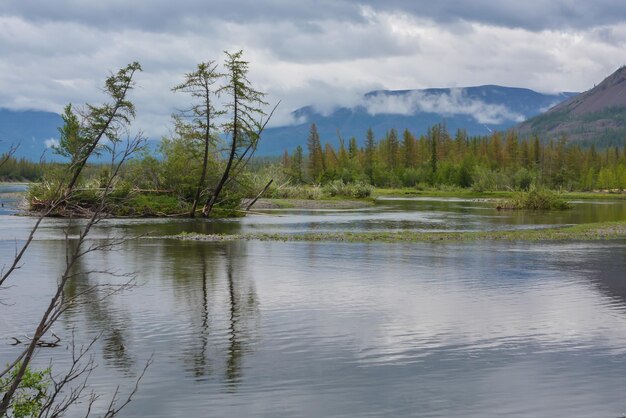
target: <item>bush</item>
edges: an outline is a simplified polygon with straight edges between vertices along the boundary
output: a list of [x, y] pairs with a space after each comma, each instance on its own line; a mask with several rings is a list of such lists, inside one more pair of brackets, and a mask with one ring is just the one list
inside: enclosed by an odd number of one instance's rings
[[531, 172], [525, 168], [521, 168], [515, 173], [514, 177], [515, 187], [517, 190], [528, 191], [535, 182], [535, 178]]
[[285, 184], [278, 187], [272, 185], [265, 195], [270, 198], [287, 199], [299, 199], [316, 200], [322, 198], [322, 190], [320, 186], [316, 185], [309, 186], [301, 185], [293, 185]]
[[570, 209], [571, 205], [561, 197], [560, 193], [546, 189], [531, 188], [528, 192], [521, 191], [516, 193], [511, 199], [498, 203], [498, 209], [518, 209], [541, 210], [561, 210]]
[[168, 195], [146, 194], [139, 194], [129, 199], [122, 205], [117, 207], [113, 210], [115, 215], [120, 216], [161, 216], [164, 214], [170, 215], [188, 213], [189, 209], [186, 205], [182, 204], [176, 197]]
[[354, 198], [365, 198], [371, 196], [372, 190], [372, 186], [366, 183], [362, 182], [345, 183], [341, 180], [336, 180], [325, 185], [322, 190], [325, 195], [332, 197], [340, 196]]
[[[8, 415], [17, 418], [35, 417], [39, 415], [44, 404], [48, 399], [48, 390], [51, 382], [48, 377], [50, 374], [50, 369], [34, 371], [27, 367], [23, 378], [19, 385], [10, 405], [9, 406]], [[11, 370], [11, 375], [4, 378], [0, 378], [0, 392], [4, 392], [10, 385], [21, 367], [21, 363], [19, 363]]]

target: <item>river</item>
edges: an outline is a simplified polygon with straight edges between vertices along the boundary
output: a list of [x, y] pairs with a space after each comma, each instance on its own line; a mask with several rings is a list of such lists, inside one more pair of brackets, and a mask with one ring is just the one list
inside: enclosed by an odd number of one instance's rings
[[[488, 203], [454, 199], [387, 199], [368, 209], [333, 211], [276, 211], [229, 221], [145, 220], [108, 220], [93, 230], [92, 241], [150, 233], [152, 237], [126, 241], [118, 251], [93, 253], [83, 260], [77, 271], [112, 269], [136, 274], [137, 287], [103, 300], [97, 292], [67, 311], [54, 328], [64, 346], [39, 350], [36, 365], [64, 369], [70, 360], [66, 346], [74, 329], [79, 344], [101, 334], [93, 352], [99, 366], [90, 378], [96, 389], [110, 395], [117, 385], [128, 391], [149, 356], [155, 357], [124, 417], [266, 416], [279, 417], [357, 416], [482, 417], [615, 417], [626, 411], [626, 240], [554, 243], [496, 242], [385, 244], [235, 241], [231, 242], [183, 242], [157, 237], [180, 232], [276, 232], [390, 230], [467, 230], [528, 228], [626, 218], [624, 202], [578, 202], [572, 211], [559, 213], [496, 212]], [[0, 362], [7, 363], [20, 347], [10, 346], [10, 337], [28, 333], [47, 301], [64, 262], [66, 220], [46, 219], [25, 259], [1, 297], [10, 304], [0, 305]], [[13, 215], [10, 208], [0, 214], [0, 263], [8, 260], [34, 220]], [[127, 280], [94, 273], [74, 277], [68, 285], [67, 294], [77, 294], [94, 284]], [[107, 400], [105, 396], [95, 406], [101, 409]]]

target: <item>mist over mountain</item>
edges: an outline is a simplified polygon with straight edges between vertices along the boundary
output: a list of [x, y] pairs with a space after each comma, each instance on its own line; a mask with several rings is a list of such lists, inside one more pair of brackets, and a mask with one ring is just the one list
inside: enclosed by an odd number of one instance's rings
[[586, 145], [593, 143], [599, 146], [617, 145], [622, 146], [626, 137], [626, 67], [621, 67], [590, 90], [570, 98], [542, 114], [528, 120], [515, 127], [521, 136], [536, 135], [543, 139], [566, 137], [569, 141], [582, 143]]
[[312, 106], [304, 107], [293, 112], [294, 119], [297, 123], [290, 126], [276, 127], [265, 130], [259, 151], [260, 155], [275, 155], [287, 150], [292, 150], [299, 145], [305, 146], [311, 123], [316, 123], [322, 141], [337, 144], [340, 136], [346, 140], [353, 136], [362, 144], [368, 127], [372, 128], [378, 138], [393, 128], [401, 131], [407, 128], [416, 135], [426, 134], [428, 128], [439, 123], [444, 123], [450, 132], [454, 132], [458, 129], [465, 129], [469, 135], [486, 135], [495, 130], [505, 130], [562, 102], [578, 93], [543, 94], [528, 89], [487, 85], [482, 86], [461, 88], [437, 88], [420, 90], [374, 91], [366, 94], [360, 103], [350, 108], [341, 107], [328, 114], [318, 111]]
[[[576, 95], [576, 93], [542, 94], [528, 89], [487, 85], [467, 88], [438, 88], [419, 90], [383, 90], [370, 92], [364, 95], [361, 101], [352, 107], [341, 107], [329, 112], [322, 112], [311, 106], [301, 108], [293, 112], [294, 125], [266, 128], [257, 155], [280, 155], [286, 150], [292, 151], [299, 145], [305, 147], [311, 123], [316, 123], [322, 142], [339, 143], [339, 135], [347, 140], [354, 135], [362, 145], [367, 129], [371, 127], [379, 139], [392, 128], [402, 131], [407, 128], [416, 135], [426, 134], [428, 128], [439, 123], [444, 123], [449, 131], [453, 133], [458, 129], [465, 129], [469, 135], [486, 135], [495, 130], [506, 130]], [[0, 109], [0, 153], [5, 152], [11, 144], [21, 144], [16, 156], [38, 161], [43, 154], [48, 159], [59, 159], [49, 149], [59, 138], [58, 128], [63, 123], [60, 115], [48, 112], [30, 111], [14, 111]]]

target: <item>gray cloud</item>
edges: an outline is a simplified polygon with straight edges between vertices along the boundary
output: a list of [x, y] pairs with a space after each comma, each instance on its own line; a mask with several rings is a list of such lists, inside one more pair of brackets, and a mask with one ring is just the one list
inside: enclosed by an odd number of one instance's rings
[[[357, 106], [365, 92], [378, 89], [404, 89], [495, 84], [533, 88], [540, 91], [585, 90], [623, 64], [623, 52], [626, 47], [626, 4], [621, 1], [535, 0], [524, 2], [502, 2], [493, 0], [430, 2], [418, 1], [280, 0], [233, 0], [228, 2], [191, 0], [150, 0], [90, 2], [79, 0], [57, 0], [53, 2], [24, 0], [0, 2], [0, 107], [61, 111], [65, 103], [101, 102], [101, 84], [109, 72], [137, 59], [145, 69], [138, 77], [139, 88], [132, 94], [138, 109], [137, 125], [153, 138], [168, 133], [170, 113], [183, 106], [188, 99], [169, 90], [201, 61], [222, 59], [224, 50], [244, 49], [250, 63], [250, 80], [260, 89], [268, 92], [269, 102], [283, 101], [272, 124], [293, 123], [290, 113], [301, 106], [312, 105], [326, 114], [338, 106]], [[504, 110], [484, 108], [470, 102], [474, 113], [484, 119], [504, 117]], [[450, 97], [449, 109], [460, 104]], [[400, 104], [380, 103], [380, 107], [389, 106]]]
[[434, 20], [440, 23], [462, 20], [506, 27], [523, 28], [531, 30], [554, 29], [584, 29], [623, 22], [626, 17], [626, 3], [620, 0], [531, 0], [520, 2], [493, 0], [452, 0], [436, 2], [421, 0], [388, 0], [384, 2], [372, 0], [301, 0], [297, 1], [281, 0], [233, 0], [227, 1], [181, 0], [174, 2], [167, 0], [111, 0], [104, 2], [86, 2], [78, 0], [57, 0], [53, 2], [43, 2], [36, 0], [4, 1], [0, 6], [0, 13], [41, 21], [75, 21], [97, 27], [116, 28], [132, 27], [159, 32], [184, 30], [189, 20], [199, 19], [208, 24], [213, 20], [236, 22], [270, 21], [276, 23], [287, 20], [300, 23], [305, 31], [306, 22], [318, 21], [355, 22], [364, 21], [360, 11], [364, 5], [378, 11], [397, 12]]
[[372, 0], [363, 1], [378, 9], [401, 11], [417, 16], [431, 18], [439, 22], [462, 20], [512, 28], [524, 28], [530, 30], [557, 29], [586, 29], [598, 26], [618, 23], [626, 21], [626, 2], [619, 0], [598, 0], [594, 1], [578, 0], [538, 0], [516, 1], [486, 0], [452, 0], [433, 2], [422, 0], [415, 1], [389, 0], [382, 3]]

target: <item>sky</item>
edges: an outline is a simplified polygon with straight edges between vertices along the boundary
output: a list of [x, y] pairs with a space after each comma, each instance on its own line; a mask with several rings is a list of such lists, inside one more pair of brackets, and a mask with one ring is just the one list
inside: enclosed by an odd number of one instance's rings
[[336, 107], [358, 105], [367, 91], [383, 89], [416, 89], [434, 87], [462, 87], [489, 84], [528, 88], [543, 92], [585, 91], [626, 63], [626, 2], [622, 0], [535, 0], [515, 1], [488, 0], [427, 2], [422, 0], [227, 0], [132, 0], [0, 0], [0, 107], [61, 112], [65, 104], [102, 103], [102, 83], [111, 72], [137, 60], [145, 70], [136, 78], [138, 85], [131, 98], [139, 110], [135, 125], [151, 137], [167, 134], [171, 129], [170, 114], [191, 101], [189, 97], [170, 90], [201, 62], [210, 60], [223, 62], [225, 51], [244, 50], [244, 56], [250, 63], [249, 77], [254, 86], [267, 93], [267, 102], [281, 103], [272, 121], [273, 126], [294, 123], [291, 111], [308, 104], [327, 114]]

